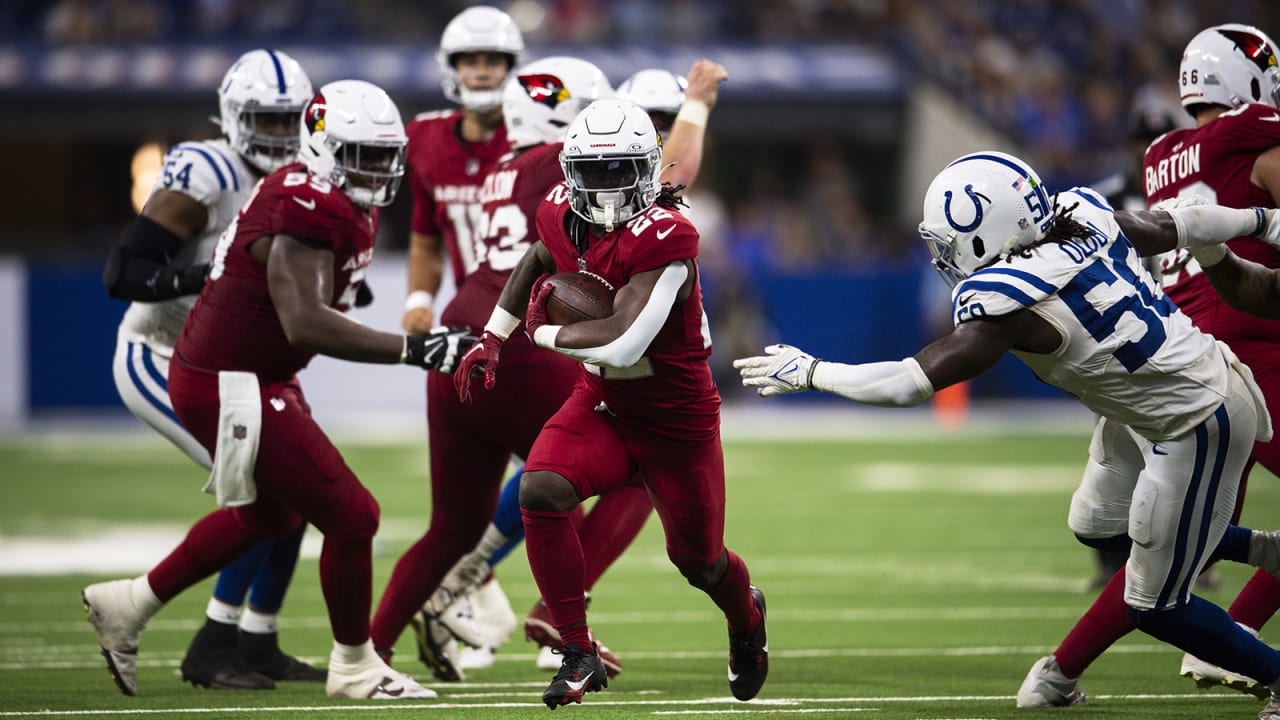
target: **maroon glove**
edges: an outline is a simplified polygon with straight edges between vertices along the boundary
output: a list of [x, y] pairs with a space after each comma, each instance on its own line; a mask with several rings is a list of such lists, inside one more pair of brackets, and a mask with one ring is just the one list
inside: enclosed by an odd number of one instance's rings
[[461, 402], [468, 404], [471, 400], [470, 387], [472, 379], [479, 374], [483, 375], [485, 390], [492, 390], [496, 381], [496, 371], [503, 339], [486, 330], [480, 338], [463, 356], [454, 375], [455, 388]]
[[537, 328], [547, 324], [546, 303], [554, 288], [551, 284], [544, 282], [550, 275], [544, 275], [534, 284], [525, 318], [525, 332], [532, 343]]

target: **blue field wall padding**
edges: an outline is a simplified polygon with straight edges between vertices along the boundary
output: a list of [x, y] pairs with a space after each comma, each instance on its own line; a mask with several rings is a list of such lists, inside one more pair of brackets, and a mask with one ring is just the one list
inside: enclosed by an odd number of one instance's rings
[[33, 264], [28, 266], [28, 330], [30, 407], [34, 411], [85, 408], [111, 408], [122, 406], [112, 378], [112, 363], [118, 326], [128, 303], [108, 298], [101, 282], [101, 265], [82, 263], [72, 264]]

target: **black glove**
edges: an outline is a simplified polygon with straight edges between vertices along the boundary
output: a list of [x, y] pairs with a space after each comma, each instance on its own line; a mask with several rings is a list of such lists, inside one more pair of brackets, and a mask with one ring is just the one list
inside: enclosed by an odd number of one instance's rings
[[196, 294], [202, 291], [207, 276], [212, 266], [206, 263], [189, 266], [174, 275], [173, 284], [179, 295], [187, 295]]
[[426, 334], [407, 335], [402, 363], [419, 366], [425, 369], [453, 373], [462, 355], [476, 342], [477, 338], [470, 334], [470, 328], [466, 326], [436, 327]]
[[359, 286], [358, 286], [354, 303], [354, 307], [361, 308], [368, 306], [373, 302], [374, 296], [367, 282], [363, 280]]

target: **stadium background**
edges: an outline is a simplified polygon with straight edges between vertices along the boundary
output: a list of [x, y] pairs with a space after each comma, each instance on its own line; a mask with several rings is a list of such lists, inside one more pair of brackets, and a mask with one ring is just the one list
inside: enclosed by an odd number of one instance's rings
[[[959, 153], [988, 146], [1030, 159], [1052, 188], [1096, 181], [1124, 170], [1127, 115], [1136, 97], [1170, 101], [1181, 46], [1204, 25], [1232, 21], [1253, 23], [1277, 37], [1280, 7], [1264, 0], [1013, 0], [996, 4], [955, 1], [822, 0], [654, 0], [517, 0], [498, 3], [524, 26], [529, 59], [556, 54], [580, 55], [600, 65], [615, 85], [637, 69], [656, 66], [682, 73], [703, 55], [726, 65], [730, 75], [710, 124], [709, 155], [692, 201], [705, 234], [702, 261], [722, 390], [732, 403], [746, 399], [727, 367], [732, 358], [782, 338], [819, 354], [854, 361], [903, 357], [947, 327], [946, 289], [928, 266], [914, 229], [922, 190], [937, 169]], [[0, 216], [0, 429], [23, 429], [47, 420], [128, 418], [111, 385], [110, 361], [123, 304], [106, 298], [98, 281], [101, 264], [134, 213], [132, 165], [172, 141], [214, 135], [215, 86], [236, 54], [259, 45], [283, 48], [303, 63], [316, 85], [353, 76], [384, 85], [405, 115], [448, 106], [439, 89], [434, 49], [445, 22], [469, 3], [386, 0], [10, 0], [0, 5], [0, 150], [6, 160]], [[421, 376], [404, 368], [361, 368], [319, 359], [303, 378], [321, 421], [422, 411]], [[379, 328], [399, 326], [409, 205], [407, 189], [385, 215], [371, 281], [377, 302], [356, 316]], [[1059, 397], [1011, 360], [973, 384], [977, 401]], [[808, 405], [833, 401], [805, 397], [788, 402]]]

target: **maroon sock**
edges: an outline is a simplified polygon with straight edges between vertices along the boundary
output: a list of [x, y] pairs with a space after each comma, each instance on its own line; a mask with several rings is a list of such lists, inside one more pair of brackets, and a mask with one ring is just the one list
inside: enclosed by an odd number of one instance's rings
[[1104, 587], [1092, 605], [1078, 621], [1055, 651], [1054, 656], [1063, 672], [1068, 678], [1078, 678], [1090, 664], [1114, 643], [1135, 629], [1124, 600], [1125, 571], [1122, 567]]
[[586, 616], [584, 593], [584, 561], [581, 543], [571, 521], [569, 512], [541, 512], [522, 508], [526, 550], [532, 573], [553, 622], [561, 634], [562, 642], [566, 644], [576, 643], [589, 648], [591, 641]]
[[1241, 591], [1229, 609], [1229, 613], [1235, 621], [1255, 630], [1261, 629], [1280, 608], [1280, 581], [1265, 570], [1258, 569]]
[[750, 592], [750, 580], [748, 568], [738, 555], [726, 549], [725, 553], [728, 560], [726, 573], [720, 583], [708, 591], [708, 595], [725, 614], [730, 630], [735, 633], [746, 633], [755, 631], [762, 618]]
[[601, 495], [578, 529], [585, 562], [584, 587], [590, 590], [604, 573], [631, 544], [642, 529], [652, 510], [652, 503], [644, 486], [624, 486]]
[[181, 543], [148, 573], [148, 582], [161, 602], [167, 602], [187, 588], [217, 572], [235, 560], [258, 542], [259, 538], [251, 533], [238, 521], [230, 510], [220, 509], [209, 514], [195, 523]]
[[348, 645], [361, 645], [369, 638], [369, 617], [371, 602], [372, 564], [372, 538], [359, 537], [341, 540], [325, 539], [320, 559], [320, 576], [322, 591], [327, 605], [334, 638], [337, 642]]

